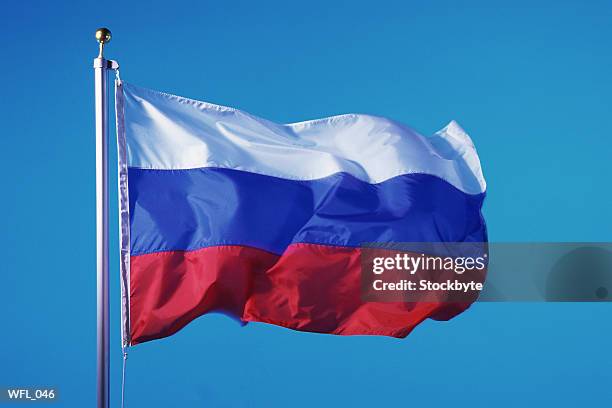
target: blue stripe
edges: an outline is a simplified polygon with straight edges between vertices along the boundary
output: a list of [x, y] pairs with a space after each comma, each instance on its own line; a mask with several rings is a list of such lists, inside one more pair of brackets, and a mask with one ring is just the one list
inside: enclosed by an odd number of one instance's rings
[[280, 255], [290, 243], [298, 242], [355, 247], [365, 242], [483, 242], [487, 240], [485, 224], [480, 212], [485, 194], [469, 195], [437, 177], [423, 174], [413, 174], [398, 176], [378, 184], [369, 184], [343, 172], [321, 179], [305, 181], [290, 180], [228, 169], [208, 168], [184, 170], [154, 170], [129, 168], [129, 187], [132, 255], [174, 250], [192, 250], [215, 245], [247, 245]]

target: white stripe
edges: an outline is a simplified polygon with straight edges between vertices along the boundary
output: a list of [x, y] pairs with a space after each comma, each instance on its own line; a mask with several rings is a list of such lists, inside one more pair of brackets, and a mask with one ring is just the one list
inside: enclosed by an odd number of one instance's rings
[[366, 115], [350, 114], [291, 124], [277, 124], [235, 109], [193, 100], [137, 87], [123, 82], [125, 98], [125, 123], [129, 167], [168, 170], [213, 167], [233, 169], [294, 180], [309, 180], [322, 178], [340, 172], [346, 172], [368, 183], [378, 183], [403, 174], [422, 173], [440, 177], [466, 193], [475, 194], [485, 191], [486, 187], [477, 154], [471, 139], [454, 121], [431, 137], [424, 137], [406, 126], [385, 118]]

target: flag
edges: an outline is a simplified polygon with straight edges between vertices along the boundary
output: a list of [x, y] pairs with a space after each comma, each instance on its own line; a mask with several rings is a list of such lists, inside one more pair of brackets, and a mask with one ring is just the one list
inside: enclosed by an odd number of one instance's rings
[[146, 89], [118, 81], [116, 95], [119, 173], [123, 340], [130, 345], [169, 336], [199, 316], [211, 312], [223, 312], [246, 322], [264, 322], [296, 330], [344, 335], [380, 335], [404, 337], [425, 318], [448, 319], [460, 311], [455, 305], [442, 302], [365, 302], [360, 297], [360, 246], [366, 242], [486, 242], [487, 236], [481, 210], [486, 188], [477, 153], [469, 136], [454, 122], [428, 138], [397, 122], [378, 116], [350, 114], [290, 124], [278, 124], [239, 110]]

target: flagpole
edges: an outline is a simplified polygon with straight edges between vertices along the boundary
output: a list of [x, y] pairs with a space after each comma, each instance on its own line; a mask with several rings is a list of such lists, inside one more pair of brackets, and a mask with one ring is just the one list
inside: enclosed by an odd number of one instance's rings
[[99, 55], [94, 60], [95, 91], [96, 141], [96, 233], [97, 271], [97, 408], [109, 408], [109, 303], [109, 249], [108, 220], [109, 216], [108, 189], [108, 126], [107, 75], [108, 69], [113, 69], [113, 62], [103, 58], [103, 47], [111, 38], [111, 31], [105, 28], [101, 28], [96, 31], [96, 38], [99, 44]]

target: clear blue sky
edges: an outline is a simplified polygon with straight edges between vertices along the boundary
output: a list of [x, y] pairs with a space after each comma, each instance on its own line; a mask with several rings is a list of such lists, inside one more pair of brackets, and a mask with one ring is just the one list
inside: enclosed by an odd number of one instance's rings
[[[480, 154], [489, 187], [485, 210], [491, 241], [610, 241], [612, 235], [611, 140], [612, 4], [608, 1], [374, 1], [366, 2], [208, 1], [151, 1], [134, 4], [106, 2], [11, 2], [3, 5], [1, 51], [3, 67], [0, 179], [2, 190], [0, 203], [1, 309], [0, 385], [57, 385], [64, 407], [94, 406], [95, 397], [95, 218], [93, 82], [92, 60], [97, 52], [93, 34], [98, 25], [111, 27], [114, 36], [106, 55], [120, 61], [122, 78], [135, 84], [239, 108], [278, 122], [292, 122], [348, 112], [372, 113], [400, 120], [424, 133], [432, 133], [454, 118], [472, 135]], [[303, 333], [261, 324], [242, 326], [218, 314], [200, 318], [172, 337], [134, 347], [129, 357], [127, 402], [132, 407], [484, 406], [610, 406], [612, 399], [611, 304], [507, 304], [478, 304], [451, 322], [425, 322], [405, 340], [377, 337], [340, 337]], [[112, 295], [113, 303], [113, 402], [118, 402], [120, 371], [117, 255], [113, 253]]]

